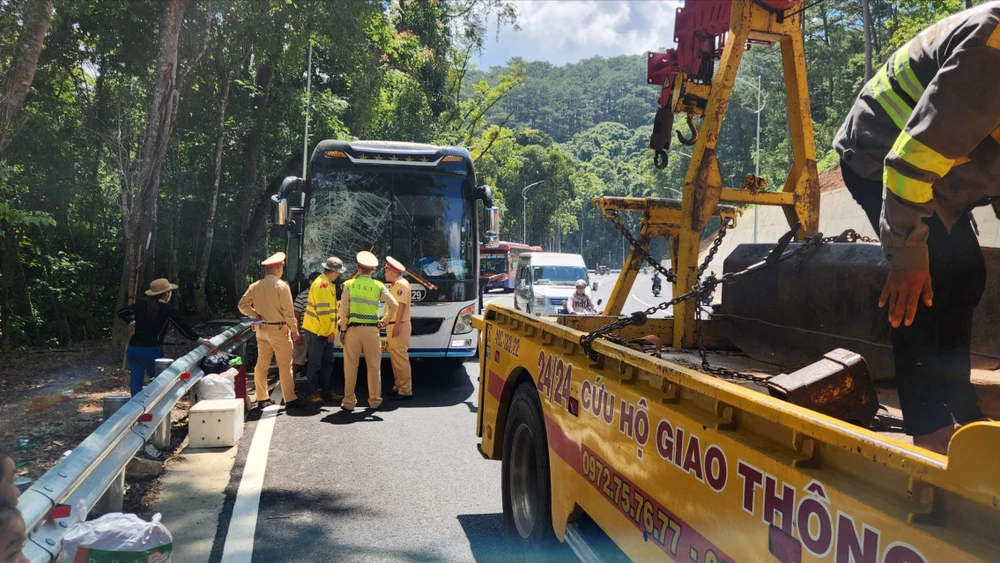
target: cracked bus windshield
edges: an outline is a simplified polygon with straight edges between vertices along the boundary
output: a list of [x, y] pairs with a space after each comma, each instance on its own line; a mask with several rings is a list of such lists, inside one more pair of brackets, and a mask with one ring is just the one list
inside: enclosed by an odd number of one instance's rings
[[305, 271], [316, 271], [328, 255], [342, 256], [350, 272], [356, 251], [374, 249], [381, 256], [391, 255], [410, 269], [431, 280], [465, 280], [476, 277], [469, 269], [475, 265], [475, 240], [472, 226], [474, 206], [471, 185], [461, 177], [414, 172], [319, 172], [311, 178], [312, 190], [309, 203], [309, 218], [305, 232], [303, 259]]

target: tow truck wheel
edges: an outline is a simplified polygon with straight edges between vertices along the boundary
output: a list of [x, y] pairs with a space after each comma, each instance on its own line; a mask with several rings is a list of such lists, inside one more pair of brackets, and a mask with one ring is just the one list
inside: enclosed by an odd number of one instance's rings
[[548, 448], [541, 408], [536, 391], [532, 385], [524, 383], [515, 390], [508, 412], [503, 445], [502, 478], [503, 509], [507, 539], [514, 550], [523, 554], [544, 550], [555, 541], [552, 527], [550, 475]]

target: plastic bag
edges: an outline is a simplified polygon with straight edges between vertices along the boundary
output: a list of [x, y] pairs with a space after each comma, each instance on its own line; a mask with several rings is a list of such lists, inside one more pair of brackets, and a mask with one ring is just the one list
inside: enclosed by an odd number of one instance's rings
[[234, 369], [229, 369], [233, 374], [229, 377], [219, 374], [207, 374], [196, 384], [196, 393], [199, 401], [203, 400], [226, 399], [231, 399], [235, 398], [235, 388], [233, 378], [238, 371]]
[[65, 563], [75, 562], [98, 563], [169, 563], [172, 550], [172, 535], [160, 521], [162, 515], [158, 513], [148, 522], [134, 514], [110, 513], [93, 520], [75, 524], [63, 538], [60, 560]]
[[219, 352], [219, 353], [207, 356], [202, 359], [200, 363], [200, 366], [206, 374], [211, 373], [220, 373], [229, 369], [231, 361], [238, 357], [236, 355], [224, 352]]

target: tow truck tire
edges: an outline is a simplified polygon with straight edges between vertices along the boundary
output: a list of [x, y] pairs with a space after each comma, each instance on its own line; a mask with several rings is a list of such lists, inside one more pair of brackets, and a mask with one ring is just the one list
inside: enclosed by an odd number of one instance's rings
[[507, 538], [514, 554], [523, 556], [527, 559], [537, 560], [540, 554], [543, 558], [555, 541], [552, 525], [549, 455], [547, 441], [540, 403], [534, 385], [523, 383], [515, 389], [508, 412], [504, 436], [502, 464], [502, 489], [504, 520]]

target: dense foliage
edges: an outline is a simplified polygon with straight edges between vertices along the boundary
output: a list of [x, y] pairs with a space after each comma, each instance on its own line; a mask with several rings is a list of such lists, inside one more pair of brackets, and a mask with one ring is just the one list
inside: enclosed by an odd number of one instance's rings
[[[103, 337], [111, 333], [111, 311], [156, 276], [181, 282], [181, 307], [202, 317], [231, 311], [261, 256], [273, 250], [266, 227], [267, 201], [284, 176], [301, 171], [308, 45], [313, 45], [310, 147], [321, 138], [375, 138], [461, 144], [473, 151], [481, 182], [493, 185], [504, 213], [502, 239], [520, 241], [524, 229], [530, 242], [565, 251], [582, 251], [590, 264], [621, 262], [621, 239], [588, 203], [597, 194], [676, 196], [688, 162], [677, 144], [668, 170], [656, 171], [646, 148], [658, 89], [647, 85], [642, 55], [590, 59], [564, 66], [514, 60], [499, 68], [477, 69], [470, 61], [490, 43], [485, 22], [513, 25], [517, 16], [511, 0], [10, 0], [0, 3], [0, 313], [2, 349]], [[809, 7], [805, 27], [816, 142], [824, 165], [832, 163], [826, 148], [865, 77], [865, 37], [861, 4], [871, 4], [871, 54], [876, 69], [891, 51], [926, 24], [964, 7], [963, 0], [844, 0]], [[767, 100], [760, 116], [760, 167], [772, 185], [781, 185], [788, 160], [784, 97], [777, 48], [754, 47], [745, 58], [740, 77], [755, 86], [758, 75]], [[754, 168], [757, 91], [741, 82], [735, 91], [718, 150], [728, 186]], [[30, 66], [27, 96], [13, 96]]]

